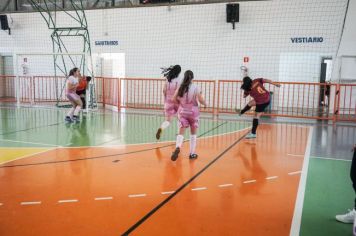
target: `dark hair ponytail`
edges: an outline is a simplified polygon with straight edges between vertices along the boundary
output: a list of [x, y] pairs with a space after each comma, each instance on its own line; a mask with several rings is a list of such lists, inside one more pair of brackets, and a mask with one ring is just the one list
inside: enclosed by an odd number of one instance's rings
[[175, 66], [171, 66], [167, 68], [161, 68], [162, 70], [162, 74], [167, 78], [168, 82], [170, 82], [174, 79], [178, 77], [181, 71], [181, 69], [180, 65], [173, 65]]
[[243, 85], [242, 83], [241, 89], [242, 89], [246, 91], [250, 91], [252, 87], [252, 82], [253, 82], [251, 78], [247, 76], [243, 78]]
[[75, 68], [71, 69], [69, 73], [69, 76], [74, 76], [74, 74], [79, 70], [76, 66]]
[[179, 97], [183, 97], [183, 96], [187, 91], [188, 93], [189, 88], [189, 84], [190, 86], [192, 79], [193, 81], [194, 76], [193, 72], [189, 70], [187, 70], [184, 75], [184, 78], [182, 83], [178, 91], [178, 95]]

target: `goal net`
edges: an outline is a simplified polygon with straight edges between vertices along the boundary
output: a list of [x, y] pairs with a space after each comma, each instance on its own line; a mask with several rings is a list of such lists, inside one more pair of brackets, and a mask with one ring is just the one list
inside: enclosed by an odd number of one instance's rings
[[[66, 86], [66, 82], [70, 70], [75, 67], [80, 69], [82, 76], [92, 76], [92, 72], [89, 65], [91, 58], [87, 55], [83, 53], [17, 53], [13, 55], [14, 72], [13, 83], [14, 94], [16, 98], [17, 103], [21, 104], [42, 105], [65, 107], [70, 105], [65, 93]], [[93, 78], [88, 87], [87, 100], [90, 100], [89, 105], [95, 101], [95, 96], [91, 96], [91, 94], [95, 94], [95, 81]]]

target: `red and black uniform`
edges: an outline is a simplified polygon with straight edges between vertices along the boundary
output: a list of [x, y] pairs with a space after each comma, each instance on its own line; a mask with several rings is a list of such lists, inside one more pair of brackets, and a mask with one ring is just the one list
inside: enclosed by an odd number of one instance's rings
[[258, 78], [253, 80], [251, 90], [249, 91], [244, 91], [244, 95], [246, 96], [250, 95], [255, 101], [256, 103], [256, 107], [255, 111], [258, 112], [264, 112], [264, 111], [268, 106], [270, 103], [270, 95], [269, 91], [266, 90], [263, 84], [264, 84], [264, 79], [262, 78]]
[[81, 99], [83, 104], [83, 108], [87, 107], [86, 106], [86, 102], [85, 98], [86, 94], [86, 90], [88, 82], [86, 77], [83, 77], [79, 82], [79, 83], [76, 89], [76, 94], [80, 96]]

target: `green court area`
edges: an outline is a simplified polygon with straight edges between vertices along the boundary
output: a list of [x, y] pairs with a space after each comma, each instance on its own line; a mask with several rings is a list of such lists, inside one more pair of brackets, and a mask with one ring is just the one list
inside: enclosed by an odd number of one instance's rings
[[[34, 108], [0, 108], [0, 147], [25, 147], [86, 146], [117, 145], [127, 144], [150, 143], [156, 142], [155, 134], [161, 123], [165, 118], [160, 115], [152, 115], [109, 112], [104, 113], [98, 112], [93, 112], [82, 116], [80, 124], [65, 124], [64, 119], [66, 109], [35, 109]], [[199, 137], [205, 137], [227, 133], [243, 129], [250, 126], [250, 122], [238, 121], [223, 121], [200, 118]], [[160, 141], [171, 141], [175, 140], [177, 129], [177, 122], [175, 119], [169, 128], [164, 132]]]
[[351, 161], [336, 160], [330, 160], [319, 158], [310, 158], [309, 167], [305, 197], [302, 217], [301, 234], [303, 236], [324, 236], [328, 235], [333, 236], [344, 236], [352, 235], [352, 224], [345, 224], [335, 221], [335, 215], [346, 213], [348, 209], [353, 209], [355, 195], [350, 178], [350, 171]]

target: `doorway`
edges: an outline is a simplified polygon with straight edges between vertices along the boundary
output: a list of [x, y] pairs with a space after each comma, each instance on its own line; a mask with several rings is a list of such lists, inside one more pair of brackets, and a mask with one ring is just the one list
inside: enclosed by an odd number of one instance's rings
[[325, 86], [320, 86], [320, 91], [319, 106], [322, 107], [327, 107], [329, 106], [330, 98], [330, 87], [329, 83], [331, 82], [332, 64], [332, 58], [328, 58], [322, 58], [321, 64], [320, 77], [319, 83], [326, 84]]

